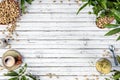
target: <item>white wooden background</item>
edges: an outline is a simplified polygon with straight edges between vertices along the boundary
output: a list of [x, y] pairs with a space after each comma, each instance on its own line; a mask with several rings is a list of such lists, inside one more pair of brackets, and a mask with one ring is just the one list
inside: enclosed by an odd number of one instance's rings
[[[56, 2], [53, 1], [55, 0], [35, 0], [32, 5], [28, 6], [28, 10], [27, 8], [28, 13], [22, 16], [20, 21], [16, 24], [21, 27], [17, 27], [17, 31], [19, 35], [17, 38], [20, 41], [13, 41], [11, 42], [12, 46], [12, 49], [18, 50], [23, 55], [24, 59], [24, 63], [28, 63], [28, 71], [32, 73], [42, 80], [104, 80], [105, 77], [109, 77], [111, 74], [106, 75], [102, 75], [96, 71], [95, 64], [98, 59], [103, 57], [107, 57], [113, 64], [113, 69], [120, 69], [120, 65], [119, 67], [115, 67], [113, 60], [110, 53], [108, 53], [108, 46], [111, 44], [115, 46], [116, 48], [116, 54], [120, 54], [120, 41], [116, 42], [115, 40], [116, 36], [109, 37], [105, 37], [104, 34], [108, 31], [107, 29], [101, 30], [97, 28], [94, 21], [95, 21], [95, 16], [93, 15], [89, 15], [87, 12], [91, 10], [90, 6], [81, 11], [80, 15], [76, 15], [76, 13], [81, 3], [81, 1], [79, 5], [74, 1], [76, 0], [63, 0], [63, 4], [62, 2], [61, 4], [62, 0], [56, 0]], [[0, 72], [0, 80], [7, 80], [7, 77], [2, 76], [4, 75], [2, 74], [6, 72], [6, 70], [4, 70]], [[8, 50], [10, 49], [8, 48], [4, 48], [6, 49], [0, 49], [0, 56], [2, 57], [3, 53]], [[3, 30], [5, 27], [1, 25], [0, 30]], [[1, 32], [0, 34], [0, 38], [4, 37], [4, 36]], [[53, 74], [52, 78], [50, 78], [50, 74]]]

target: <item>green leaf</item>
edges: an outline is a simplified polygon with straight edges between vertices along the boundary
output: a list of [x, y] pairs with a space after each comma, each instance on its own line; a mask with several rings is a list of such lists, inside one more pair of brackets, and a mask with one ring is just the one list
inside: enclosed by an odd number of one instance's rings
[[24, 0], [29, 4], [31, 4], [33, 0]]
[[102, 0], [101, 3], [102, 7], [105, 9], [107, 9], [107, 0]]
[[118, 56], [116, 57], [119, 64], [120, 64], [120, 56], [116, 55]]
[[98, 14], [102, 9], [99, 5], [98, 6], [94, 6], [92, 9], [93, 9], [93, 13], [97, 16], [98, 16]]
[[105, 80], [109, 80], [111, 79], [105, 78]]
[[117, 10], [113, 9], [111, 10], [114, 15], [120, 20], [120, 12]]
[[120, 73], [116, 73], [118, 74], [114, 74], [113, 77], [114, 80], [119, 80], [120, 78]]
[[116, 41], [120, 40], [120, 36], [119, 36]]
[[110, 30], [107, 34], [106, 32], [105, 36], [110, 36], [115, 34], [119, 32], [120, 32], [120, 28], [115, 28], [117, 29]]
[[27, 68], [27, 64], [26, 63], [23, 67], [22, 66], [20, 70], [19, 68], [19, 74], [21, 75], [25, 73]]
[[25, 75], [27, 76], [34, 80], [37, 80], [35, 76], [34, 76], [30, 73]]
[[19, 69], [19, 73], [22, 73], [23, 71], [23, 69]]
[[110, 1], [107, 1], [107, 7], [110, 8], [114, 7], [114, 3]]
[[117, 23], [120, 24], [120, 12], [117, 10], [113, 9], [111, 10], [114, 15], [114, 17]]
[[24, 67], [27, 68], [27, 64], [25, 64]]
[[94, 1], [92, 1], [91, 4], [92, 6], [96, 6], [98, 4]]
[[[24, 66], [20, 68], [17, 72], [13, 71], [11, 71], [4, 75], [7, 76], [14, 77], [9, 79], [10, 80], [37, 80], [37, 78], [33, 75], [29, 73], [30, 74], [25, 73], [27, 68], [27, 64], [24, 65]], [[17, 73], [18, 72], [20, 73]]]
[[21, 5], [22, 13], [25, 13], [25, 0], [21, 0]]
[[113, 80], [119, 80], [120, 78], [120, 71], [116, 70], [111, 71], [115, 73], [112, 75]]
[[117, 3], [120, 4], [120, 0], [117, 0]]
[[88, 3], [90, 7], [92, 3], [92, 0], [88, 0]]
[[26, 76], [22, 76], [21, 79], [22, 80], [27, 80]]
[[120, 26], [120, 24], [106, 24], [105, 27], [108, 28], [115, 28]]
[[88, 0], [82, 0], [82, 2], [88, 2]]
[[7, 79], [10, 80], [19, 80], [19, 78], [18, 77], [14, 77], [14, 78]]
[[116, 24], [120, 24], [120, 19], [115, 15], [114, 14], [115, 21], [116, 19]]
[[81, 6], [77, 12], [77, 14], [84, 8], [89, 4], [87, 3], [85, 3], [82, 7]]
[[19, 74], [18, 73], [14, 71], [11, 71], [6, 74], [3, 75], [5, 76], [18, 76]]
[[28, 77], [27, 80], [30, 80]]

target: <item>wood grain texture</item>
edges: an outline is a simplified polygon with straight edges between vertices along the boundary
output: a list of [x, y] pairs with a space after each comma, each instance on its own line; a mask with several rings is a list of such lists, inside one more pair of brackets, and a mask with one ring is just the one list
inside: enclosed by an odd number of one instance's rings
[[[116, 42], [115, 40], [116, 36], [105, 37], [104, 34], [109, 30], [107, 29], [101, 30], [96, 27], [95, 20], [96, 19], [94, 15], [90, 15], [87, 13], [91, 10], [93, 10], [89, 6], [82, 10], [80, 14], [76, 15], [78, 8], [82, 5], [81, 0], [78, 5], [75, 0], [63, 0], [63, 2], [60, 0], [56, 0], [56, 3], [51, 0], [34, 0], [32, 4], [33, 5], [28, 6], [26, 15], [21, 16], [21, 18], [17, 23], [17, 30], [16, 30], [19, 35], [20, 36], [16, 37], [19, 41], [13, 41], [9, 42], [12, 44], [12, 49], [18, 50], [21, 54], [23, 57], [24, 63], [28, 63], [28, 71], [29, 71], [38, 77], [39, 79], [44, 80], [104, 80], [105, 77], [108, 77], [112, 74], [104, 75], [103, 75], [96, 71], [95, 65], [96, 61], [100, 58], [104, 57], [109, 59], [112, 63], [113, 69], [120, 69], [120, 66], [116, 67], [113, 62], [113, 58], [111, 58], [111, 54], [108, 49], [109, 44], [116, 46], [116, 50], [115, 53], [119, 55], [120, 53], [120, 41]], [[0, 72], [0, 80], [6, 80], [9, 78], [7, 77], [3, 77], [3, 73], [6, 73], [7, 70], [4, 70]], [[5, 25], [0, 25], [0, 38], [2, 38], [6, 35], [1, 33], [4, 28], [5, 30]], [[4, 49], [0, 49], [0, 57], [2, 57], [3, 53], [10, 49], [7, 47]], [[54, 76], [50, 77], [50, 75], [51, 74]], [[2, 65], [1, 61], [0, 62]]]

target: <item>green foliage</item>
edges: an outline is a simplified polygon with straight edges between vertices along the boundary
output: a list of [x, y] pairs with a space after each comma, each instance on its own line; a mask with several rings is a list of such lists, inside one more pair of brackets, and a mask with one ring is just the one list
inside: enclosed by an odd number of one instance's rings
[[112, 30], [110, 30], [107, 34], [106, 32], [105, 36], [110, 36], [115, 34], [119, 32], [120, 32], [120, 28], [116, 28]]
[[19, 74], [18, 73], [14, 71], [11, 71], [6, 74], [4, 75], [7, 76], [18, 76]]
[[120, 36], [119, 36], [116, 41], [120, 40]]
[[20, 0], [21, 4], [20, 4], [22, 12], [23, 13], [25, 13], [25, 7], [26, 9], [25, 3], [31, 4], [33, 0]]
[[116, 70], [112, 70], [114, 71], [110, 71], [114, 73], [111, 77], [112, 78], [105, 78], [105, 80], [120, 80], [120, 71]]
[[[120, 80], [120, 71], [116, 70], [114, 70], [110, 72], [113, 72], [113, 75], [110, 77], [112, 78], [105, 78], [105, 80]], [[117, 60], [120, 65], [120, 56], [118, 54], [117, 56]]]
[[23, 14], [25, 11], [25, 0], [21, 0], [21, 8]]
[[[87, 6], [92, 6], [92, 11], [93, 9], [92, 14], [95, 14], [97, 18], [100, 17], [108, 16], [109, 18], [109, 16], [112, 17], [110, 16], [114, 17], [114, 18], [116, 22], [115, 24], [108, 24], [104, 26], [107, 28], [116, 28], [111, 30], [104, 36], [110, 36], [117, 33], [120, 33], [120, 28], [118, 28], [120, 25], [120, 0], [81, 0], [84, 2], [83, 6], [80, 7], [77, 13], [77, 14], [83, 9]], [[120, 40], [120, 37], [118, 37], [117, 40]]]
[[117, 60], [120, 65], [120, 56], [117, 55]]
[[112, 11], [112, 12], [119, 22], [120, 22], [120, 11], [119, 11], [115, 9], [110, 10]]
[[34, 80], [35, 80], [37, 79], [33, 76], [32, 75], [30, 72], [29, 74], [25, 75], [27, 76]]
[[19, 80], [19, 78], [18, 77], [14, 77], [9, 79], [7, 80]]
[[88, 3], [86, 3], [80, 8], [79, 9], [77, 13], [78, 14], [82, 9], [88, 5]]
[[106, 26], [105, 24], [106, 28], [116, 28], [120, 26], [120, 24], [106, 24]]
[[5, 76], [9, 76], [12, 77], [8, 80], [30, 80], [28, 79], [33, 80], [37, 80], [35, 76], [34, 77], [31, 73], [27, 73], [26, 71], [27, 67], [27, 64], [26, 64], [17, 71], [11, 71], [3, 75]]
[[31, 4], [33, 0], [24, 0], [29, 4]]

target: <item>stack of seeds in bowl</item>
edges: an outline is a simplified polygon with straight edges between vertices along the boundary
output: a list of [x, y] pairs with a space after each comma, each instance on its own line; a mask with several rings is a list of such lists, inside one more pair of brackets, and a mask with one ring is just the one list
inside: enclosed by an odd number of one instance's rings
[[16, 24], [15, 24], [20, 15], [20, 10], [19, 3], [17, 1], [13, 0], [3, 0], [0, 4], [0, 24], [5, 25], [7, 25], [12, 24], [6, 28], [6, 30], [5, 29], [3, 33], [5, 33], [5, 31], [9, 32], [8, 33], [7, 37], [11, 38], [13, 34], [13, 33], [16, 29]]

